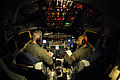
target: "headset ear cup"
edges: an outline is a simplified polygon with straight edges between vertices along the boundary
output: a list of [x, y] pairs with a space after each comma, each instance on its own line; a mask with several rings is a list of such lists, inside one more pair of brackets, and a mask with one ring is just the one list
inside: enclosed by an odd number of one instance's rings
[[87, 44], [88, 39], [86, 35], [85, 38], [84, 38]]
[[40, 44], [41, 40], [40, 38], [37, 38], [36, 41], [37, 44]]
[[86, 41], [84, 38], [82, 41], [82, 45], [83, 45], [87, 42]]

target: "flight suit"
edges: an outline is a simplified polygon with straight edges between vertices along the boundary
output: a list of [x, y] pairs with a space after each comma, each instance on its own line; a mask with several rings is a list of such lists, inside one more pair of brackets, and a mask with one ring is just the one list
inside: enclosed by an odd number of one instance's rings
[[[73, 64], [71, 63], [76, 63], [80, 61], [81, 59], [86, 57], [91, 53], [92, 49], [90, 46], [89, 46], [82, 48], [82, 47], [78, 49], [74, 52], [73, 53], [70, 57], [66, 54], [64, 57], [65, 61], [68, 62], [69, 65]], [[75, 58], [75, 60], [72, 60], [72, 56], [76, 57]]]
[[24, 50], [25, 51], [33, 55], [38, 61], [42, 61], [48, 64], [48, 65], [52, 65], [53, 63], [52, 57], [49, 57], [49, 56], [45, 54], [46, 50], [42, 48], [37, 44], [31, 43], [27, 44], [27, 45]]

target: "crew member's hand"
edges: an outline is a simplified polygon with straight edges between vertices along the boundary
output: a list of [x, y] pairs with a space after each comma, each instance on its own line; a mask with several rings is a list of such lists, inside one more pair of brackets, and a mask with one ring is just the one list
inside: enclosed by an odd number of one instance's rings
[[45, 54], [51, 57], [52, 57], [52, 53], [48, 53], [46, 50]]
[[71, 56], [72, 61], [75, 61], [77, 59], [73, 56]]
[[74, 69], [74, 71], [80, 72], [82, 70], [86, 67], [90, 66], [90, 65], [89, 61], [85, 60], [81, 60]]
[[53, 53], [51, 52], [47, 52], [46, 50], [45, 54], [51, 57], [53, 56]]
[[49, 54], [51, 57], [55, 54], [49, 51]]
[[80, 63], [83, 63], [85, 67], [86, 67], [90, 66], [90, 62], [86, 60], [81, 60]]

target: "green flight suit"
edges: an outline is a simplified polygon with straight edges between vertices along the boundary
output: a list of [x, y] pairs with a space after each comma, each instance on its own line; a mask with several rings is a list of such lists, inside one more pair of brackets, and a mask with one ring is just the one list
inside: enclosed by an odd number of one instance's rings
[[[82, 58], [84, 58], [90, 54], [92, 50], [90, 49], [93, 49], [89, 46], [83, 48], [82, 47], [78, 49], [74, 52], [73, 53], [70, 57], [66, 54], [64, 57], [65, 61], [70, 65], [73, 63], [79, 62]], [[72, 60], [72, 56], [76, 57], [75, 58], [75, 61]]]
[[42, 61], [48, 64], [48, 65], [52, 65], [53, 63], [52, 57], [49, 57], [49, 56], [45, 54], [46, 50], [42, 48], [37, 44], [31, 43], [27, 44], [27, 45], [24, 50], [25, 51], [33, 55], [34, 57], [35, 55], [35, 57], [38, 61]]

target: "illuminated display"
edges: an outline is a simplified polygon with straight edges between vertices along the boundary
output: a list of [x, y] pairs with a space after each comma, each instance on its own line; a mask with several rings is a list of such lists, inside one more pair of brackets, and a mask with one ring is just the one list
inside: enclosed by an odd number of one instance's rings
[[46, 40], [43, 40], [43, 43], [46, 43]]
[[70, 23], [65, 23], [66, 25], [70, 25]]
[[70, 40], [72, 39], [68, 39], [68, 42], [72, 41]]
[[68, 47], [70, 47], [70, 43], [68, 43]]
[[45, 44], [43, 44], [44, 49], [47, 45]]
[[51, 49], [54, 49], [55, 47], [56, 46], [51, 46]]
[[61, 49], [65, 48], [63, 47], [65, 46], [60, 46]]
[[56, 46], [51, 46], [51, 49], [56, 49], [56, 50], [60, 49], [64, 49], [64, 46], [60, 46], [58, 45]]
[[59, 46], [55, 46], [55, 49], [58, 50], [59, 50]]

